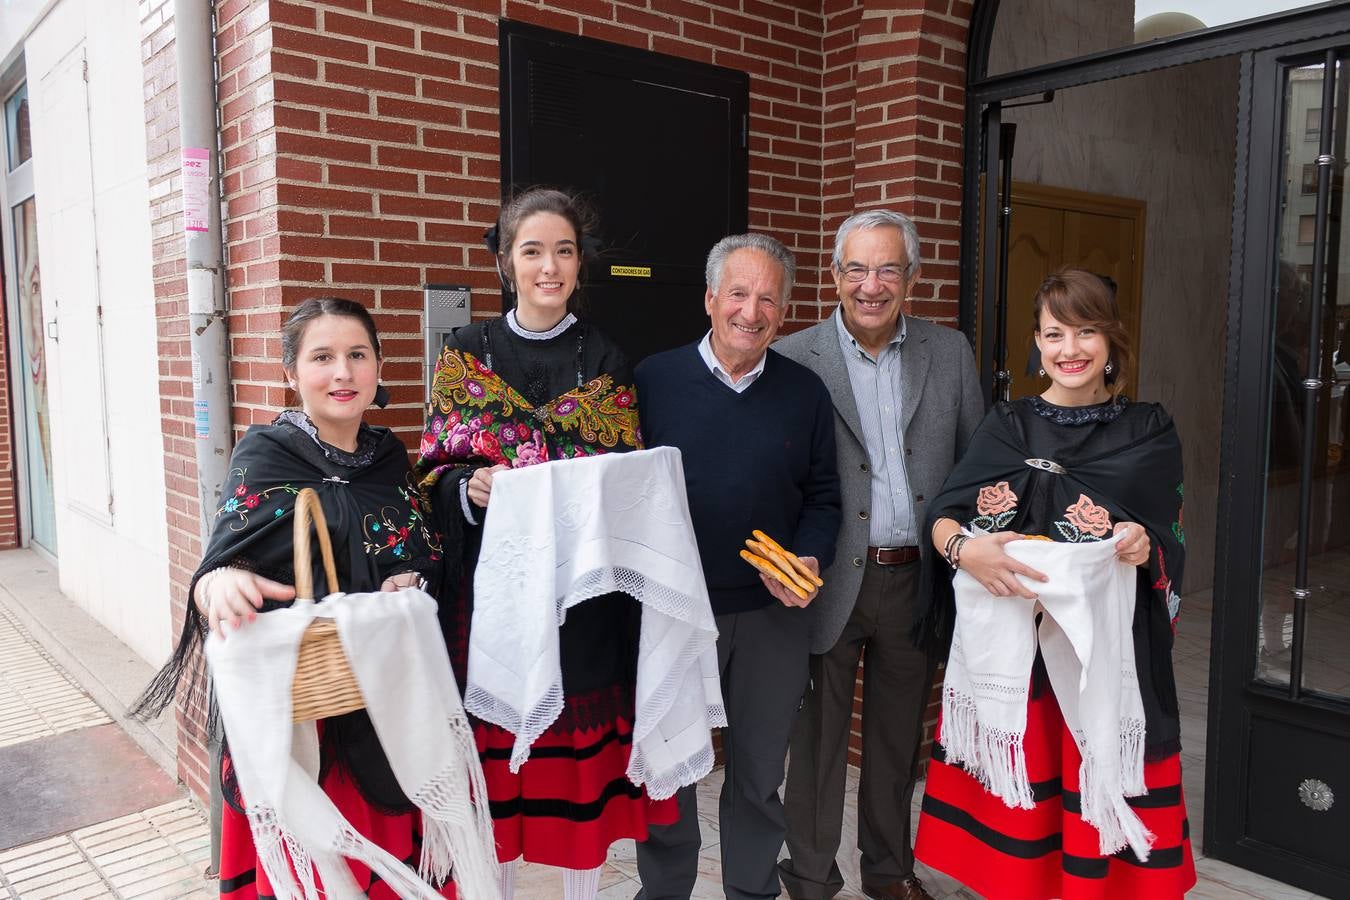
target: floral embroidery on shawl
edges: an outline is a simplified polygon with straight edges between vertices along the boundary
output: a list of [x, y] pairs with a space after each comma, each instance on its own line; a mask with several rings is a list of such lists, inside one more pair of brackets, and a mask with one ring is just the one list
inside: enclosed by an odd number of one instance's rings
[[1112, 524], [1110, 515], [1107, 509], [1096, 504], [1084, 494], [1080, 494], [1078, 500], [1065, 509], [1065, 518], [1054, 523], [1056, 528], [1067, 542], [1100, 541], [1112, 531]]
[[1174, 635], [1179, 616], [1180, 598], [1173, 588], [1172, 580], [1166, 572], [1164, 556], [1162, 546], [1155, 548], [1160, 576], [1152, 585], [1153, 589], [1159, 591], [1162, 595], [1167, 607], [1172, 630]]
[[441, 552], [440, 535], [429, 527], [420, 493], [412, 486], [409, 474], [409, 486], [397, 488], [399, 495], [408, 505], [406, 514], [400, 519], [401, 510], [394, 506], [383, 506], [378, 513], [366, 513], [363, 518], [364, 549], [369, 554], [376, 557], [386, 553], [400, 560], [412, 559], [412, 554], [408, 548], [410, 535], [419, 534], [430, 550], [430, 559], [439, 561]]
[[451, 462], [464, 463], [474, 458], [516, 468], [550, 460], [591, 456], [619, 448], [641, 448], [634, 394], [629, 387], [615, 385], [612, 376], [605, 374], [538, 407], [532, 407], [519, 392], [469, 352], [447, 348], [442, 351], [433, 386], [428, 424], [421, 440], [419, 470], [434, 467], [425, 481], [430, 486]]
[[971, 521], [972, 525], [985, 531], [997, 531], [1006, 527], [1016, 517], [1019, 498], [1011, 489], [1009, 482], [1005, 480], [980, 488], [976, 504], [977, 516]]
[[[223, 515], [232, 514], [238, 517], [238, 521], [230, 524], [230, 530], [238, 532], [246, 528], [249, 523], [249, 516], [274, 493], [280, 492], [294, 496], [299, 494], [298, 489], [289, 484], [276, 485], [256, 491], [247, 484], [247, 468], [234, 468], [228, 477], [239, 481], [231, 490], [226, 484], [226, 497], [214, 517], [219, 518]], [[282, 515], [285, 507], [279, 505], [272, 514], [275, 518]]]

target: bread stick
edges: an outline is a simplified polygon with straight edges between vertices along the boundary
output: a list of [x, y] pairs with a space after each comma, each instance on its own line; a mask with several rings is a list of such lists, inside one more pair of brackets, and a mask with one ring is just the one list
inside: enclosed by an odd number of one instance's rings
[[767, 548], [775, 550], [781, 553], [797, 572], [817, 587], [823, 586], [823, 581], [803, 562], [794, 554], [784, 548], [763, 531], [756, 529], [751, 532], [757, 540], [764, 544]]
[[794, 582], [774, 565], [766, 560], [759, 557], [747, 550], [738, 551], [742, 559], [749, 563], [763, 574], [777, 581], [788, 589], [801, 600], [806, 600], [808, 595]]
[[745, 543], [753, 553], [775, 565], [797, 584], [801, 588], [809, 594], [815, 590], [815, 585], [799, 574], [783, 554], [758, 541], [747, 539]]

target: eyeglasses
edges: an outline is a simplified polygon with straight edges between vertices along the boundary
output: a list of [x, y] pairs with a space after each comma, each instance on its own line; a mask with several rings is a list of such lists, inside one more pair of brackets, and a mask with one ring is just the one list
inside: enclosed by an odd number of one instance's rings
[[909, 270], [909, 266], [884, 265], [877, 267], [850, 266], [843, 269], [842, 274], [845, 280], [855, 283], [863, 282], [871, 272], [876, 272], [878, 279], [883, 282], [893, 283], [901, 280]]

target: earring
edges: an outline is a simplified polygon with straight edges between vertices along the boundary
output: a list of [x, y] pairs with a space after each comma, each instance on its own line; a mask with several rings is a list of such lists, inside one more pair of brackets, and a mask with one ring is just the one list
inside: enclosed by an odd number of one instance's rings
[[1040, 377], [1045, 378], [1047, 373], [1045, 369], [1041, 367], [1038, 371]]
[[1114, 368], [1112, 363], [1108, 362], [1104, 368], [1104, 374], [1109, 375], [1113, 372]]

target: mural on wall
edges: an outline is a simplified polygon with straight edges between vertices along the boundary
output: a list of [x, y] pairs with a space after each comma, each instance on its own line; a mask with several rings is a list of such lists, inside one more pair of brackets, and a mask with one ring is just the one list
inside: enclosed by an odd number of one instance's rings
[[18, 338], [21, 353], [25, 402], [28, 491], [33, 540], [55, 552], [56, 541], [52, 487], [52, 460], [44, 335], [44, 322], [37, 236], [36, 200], [31, 197], [14, 207], [16, 245], [17, 301], [20, 323]]

